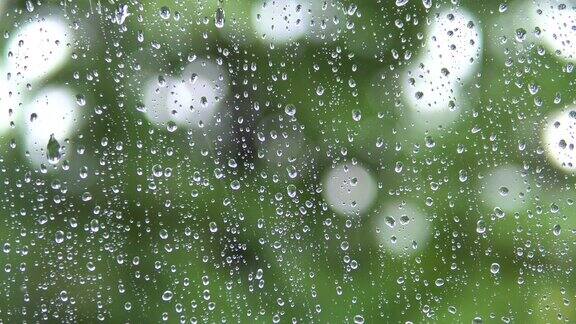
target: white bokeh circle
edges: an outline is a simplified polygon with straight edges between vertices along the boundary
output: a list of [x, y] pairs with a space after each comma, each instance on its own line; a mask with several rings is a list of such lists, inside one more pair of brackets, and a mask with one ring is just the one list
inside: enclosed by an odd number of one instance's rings
[[543, 130], [543, 142], [545, 151], [548, 158], [555, 166], [563, 170], [572, 172], [576, 171], [576, 107], [571, 108], [554, 114], [547, 119], [547, 123]]
[[26, 149], [30, 154], [32, 164], [47, 163], [46, 148], [51, 135], [62, 145], [67, 138], [80, 126], [79, 115], [74, 93], [69, 89], [62, 86], [57, 87], [48, 87], [43, 89], [28, 103], [24, 106], [22, 118], [23, 118], [25, 143]]
[[478, 20], [469, 12], [461, 8], [442, 12], [435, 16], [428, 32], [428, 39], [426, 45], [426, 57], [434, 63], [434, 67], [439, 70], [443, 68], [447, 69], [452, 78], [467, 78], [474, 70], [474, 65], [481, 56], [482, 44], [482, 35], [478, 25]]
[[482, 198], [489, 208], [499, 208], [508, 212], [516, 210], [522, 207], [527, 199], [527, 193], [529, 185], [527, 175], [520, 166], [514, 165], [505, 165], [486, 171], [482, 182], [481, 193]]
[[307, 38], [316, 43], [329, 42], [338, 38], [339, 30], [339, 24], [345, 24], [346, 16], [344, 15], [343, 6], [339, 1], [313, 1], [311, 4], [310, 13], [305, 21], [309, 25], [307, 33]]
[[6, 47], [7, 57], [5, 69], [15, 77], [21, 78], [23, 82], [29, 82], [44, 78], [61, 67], [70, 56], [72, 49], [71, 43], [73, 38], [64, 20], [55, 16], [43, 17], [27, 23], [14, 33], [10, 39]]
[[377, 184], [373, 175], [363, 167], [357, 164], [344, 163], [328, 170], [323, 179], [323, 194], [324, 198], [333, 210], [342, 215], [353, 215], [365, 213], [373, 204], [377, 196]]
[[305, 2], [301, 2], [293, 0], [269, 0], [265, 1], [260, 1], [255, 3], [252, 8], [252, 24], [257, 34], [257, 37], [267, 42], [280, 43], [285, 43], [292, 40], [295, 40], [305, 35], [309, 27], [306, 14], [308, 10], [308, 6]]
[[564, 4], [564, 9], [562, 9], [562, 3], [555, 1], [538, 1], [533, 3], [533, 8], [530, 12], [535, 25], [541, 30], [541, 38], [546, 46], [554, 51], [558, 51], [565, 60], [576, 61], [576, 13], [572, 4]]
[[423, 52], [418, 60], [413, 63], [403, 75], [402, 84], [404, 96], [410, 108], [418, 112], [429, 113], [444, 112], [455, 108], [459, 90], [459, 84], [473, 73], [481, 56], [482, 46], [482, 35], [475, 19], [470, 13], [462, 9], [455, 9], [441, 12], [435, 16], [427, 32], [428, 37]]
[[189, 64], [179, 76], [167, 76], [161, 84], [156, 77], [150, 78], [145, 85], [144, 94], [144, 104], [146, 108], [146, 116], [154, 124], [161, 126], [170, 121], [180, 126], [191, 128], [196, 128], [211, 121], [221, 105], [228, 90], [228, 81], [222, 70], [214, 63], [207, 61], [202, 61]]

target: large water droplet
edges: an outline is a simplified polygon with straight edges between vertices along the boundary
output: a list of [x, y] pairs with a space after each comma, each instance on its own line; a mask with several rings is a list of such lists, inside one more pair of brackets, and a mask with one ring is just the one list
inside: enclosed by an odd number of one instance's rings
[[56, 164], [60, 161], [61, 157], [61, 150], [60, 152], [61, 147], [59, 143], [54, 136], [54, 134], [51, 134], [47, 146], [47, 154], [48, 162], [52, 164]]
[[218, 28], [223, 28], [225, 24], [225, 20], [224, 11], [222, 8], [218, 8], [216, 11], [215, 16], [215, 26]]

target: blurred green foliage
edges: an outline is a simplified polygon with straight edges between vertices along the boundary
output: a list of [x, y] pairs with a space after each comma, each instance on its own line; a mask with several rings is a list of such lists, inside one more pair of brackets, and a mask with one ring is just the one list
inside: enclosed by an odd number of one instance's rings
[[[276, 44], [255, 31], [253, 11], [262, 1], [47, 1], [30, 11], [25, 1], [7, 3], [1, 23], [8, 40], [22, 24], [53, 15], [65, 16], [73, 36], [73, 54], [61, 71], [23, 91], [32, 93], [49, 84], [64, 84], [88, 99], [74, 136], [66, 141], [65, 163], [41, 167], [29, 161], [18, 124], [1, 138], [0, 175], [2, 182], [2, 255], [0, 319], [7, 321], [84, 321], [313, 322], [461, 322], [480, 321], [547, 322], [574, 319], [574, 186], [574, 177], [553, 167], [541, 151], [540, 134], [548, 114], [573, 101], [574, 74], [565, 72], [566, 63], [551, 51], [541, 56], [534, 45], [508, 51], [513, 41], [502, 45], [499, 37], [512, 34], [517, 26], [493, 27], [497, 18], [510, 13], [498, 13], [499, 1], [435, 1], [429, 10], [418, 0], [399, 7], [392, 1], [312, 1], [303, 4], [333, 9], [325, 33]], [[423, 47], [422, 35], [437, 12], [463, 9], [473, 13], [485, 39], [477, 73], [458, 85], [463, 98], [449, 122], [411, 113], [402, 91], [401, 75]], [[213, 125], [167, 130], [139, 111], [147, 80], [180, 73], [195, 55], [217, 63], [228, 76], [228, 91]], [[364, 215], [342, 215], [325, 201], [323, 180], [328, 170], [342, 163], [357, 163], [370, 171], [377, 184], [378, 196]], [[412, 205], [425, 215], [431, 238], [410, 255], [392, 253], [379, 239], [383, 205]], [[486, 180], [495, 168], [509, 165], [524, 171], [519, 189], [527, 195], [521, 201], [498, 218], [496, 207], [487, 197]], [[542, 106], [536, 105], [525, 84], [539, 83]], [[214, 13], [221, 5], [227, 21], [221, 30], [214, 26]], [[124, 4], [130, 14], [122, 25], [114, 22], [113, 17]], [[171, 168], [171, 176], [153, 176], [154, 167]], [[413, 52], [411, 59], [395, 58], [393, 52]], [[170, 19], [159, 17], [163, 5], [170, 9]], [[90, 175], [82, 180], [77, 173], [86, 165]], [[287, 104], [297, 107], [294, 117], [285, 113]], [[557, 92], [562, 92], [563, 103], [552, 104]], [[297, 188], [295, 198], [286, 193], [290, 184]], [[358, 122], [351, 117], [356, 108], [363, 114]], [[499, 263], [499, 273], [490, 273], [492, 263]], [[54, 242], [59, 230], [65, 237], [62, 243]], [[561, 225], [561, 234], [553, 235], [554, 225]], [[162, 298], [168, 290], [174, 295], [169, 301]], [[236, 190], [230, 186], [235, 179], [242, 185]], [[479, 232], [479, 220], [487, 227]], [[525, 5], [518, 0], [509, 7]], [[458, 180], [463, 171], [468, 180]], [[87, 191], [93, 199], [82, 199]], [[299, 171], [293, 179], [290, 170]]]

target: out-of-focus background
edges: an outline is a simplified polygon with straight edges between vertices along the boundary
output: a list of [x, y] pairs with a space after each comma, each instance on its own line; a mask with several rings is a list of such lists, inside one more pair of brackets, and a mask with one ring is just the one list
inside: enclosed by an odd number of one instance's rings
[[6, 1], [0, 1], [0, 160], [0, 277], [0, 318], [2, 322], [299, 322], [570, 322], [575, 320], [576, 158], [576, 99], [574, 63], [576, 59], [576, 3], [572, 1], [448, 1], [426, 0], [361, 1], [329, 0], [118, 0]]

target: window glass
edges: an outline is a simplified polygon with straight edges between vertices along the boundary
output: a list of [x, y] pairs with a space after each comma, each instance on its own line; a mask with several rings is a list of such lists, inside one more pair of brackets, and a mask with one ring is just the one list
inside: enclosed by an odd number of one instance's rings
[[576, 4], [573, 0], [493, 1], [435, 0], [112, 0], [10, 1], [0, 1], [1, 50], [0, 67], [0, 322], [244, 322], [303, 323], [538, 322], [575, 321], [576, 191]]

